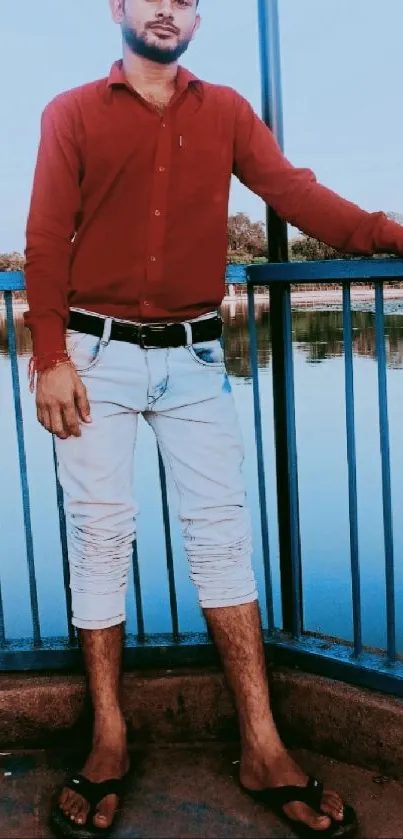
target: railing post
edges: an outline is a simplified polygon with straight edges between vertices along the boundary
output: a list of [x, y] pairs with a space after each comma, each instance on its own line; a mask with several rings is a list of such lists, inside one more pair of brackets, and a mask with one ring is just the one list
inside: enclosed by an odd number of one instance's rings
[[[272, 347], [274, 418], [276, 450], [277, 492], [283, 623], [283, 628], [298, 637], [302, 628], [302, 604], [301, 559], [295, 421], [290, 288], [288, 284], [273, 283], [270, 288], [270, 312]], [[273, 132], [279, 144], [283, 149], [283, 127], [278, 0], [258, 0], [258, 9], [262, 87], [262, 107], [263, 119]], [[288, 262], [287, 226], [272, 209], [268, 207], [267, 224], [269, 250], [268, 257], [270, 262]]]

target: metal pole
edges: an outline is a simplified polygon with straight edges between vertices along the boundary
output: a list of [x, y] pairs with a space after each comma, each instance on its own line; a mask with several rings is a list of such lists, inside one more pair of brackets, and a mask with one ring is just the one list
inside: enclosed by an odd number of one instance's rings
[[[264, 122], [270, 127], [281, 149], [284, 150], [284, 138], [281, 80], [280, 43], [278, 0], [258, 0], [258, 19], [260, 50], [262, 102], [262, 114]], [[281, 262], [288, 261], [288, 240], [286, 223], [281, 220], [272, 209], [267, 208], [267, 220], [270, 262]]]
[[[301, 558], [295, 423], [290, 284], [274, 283], [270, 289], [270, 312], [272, 348], [274, 420], [276, 448], [277, 494], [283, 623], [284, 629], [297, 637], [302, 632], [302, 591]], [[272, 131], [282, 149], [284, 149], [278, 0], [258, 0], [258, 12], [262, 91], [262, 107], [263, 119]], [[288, 244], [286, 223], [280, 219], [272, 209], [267, 208], [268, 256], [270, 262], [288, 262]]]

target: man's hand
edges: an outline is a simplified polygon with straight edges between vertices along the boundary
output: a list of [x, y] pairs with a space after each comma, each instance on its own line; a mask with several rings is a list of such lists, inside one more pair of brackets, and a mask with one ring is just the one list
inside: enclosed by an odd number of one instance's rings
[[38, 377], [36, 396], [37, 416], [39, 421], [45, 429], [54, 434], [61, 439], [65, 439], [72, 435], [81, 437], [80, 420], [87, 423], [91, 422], [90, 409], [85, 386], [70, 361], [44, 371]]

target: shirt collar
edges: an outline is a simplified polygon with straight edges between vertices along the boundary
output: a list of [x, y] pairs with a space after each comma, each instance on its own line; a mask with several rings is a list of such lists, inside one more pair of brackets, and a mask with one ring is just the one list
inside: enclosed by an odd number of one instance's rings
[[[177, 90], [179, 94], [185, 91], [188, 87], [192, 87], [201, 96], [203, 96], [203, 82], [184, 67], [180, 66], [179, 65], [177, 79]], [[107, 81], [107, 88], [109, 89], [113, 87], [124, 86], [131, 90], [131, 86], [126, 77], [123, 67], [123, 61], [120, 59], [112, 65]]]

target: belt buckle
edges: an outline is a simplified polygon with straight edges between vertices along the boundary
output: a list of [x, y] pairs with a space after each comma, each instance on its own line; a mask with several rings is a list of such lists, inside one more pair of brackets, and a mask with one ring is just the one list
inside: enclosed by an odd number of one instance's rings
[[[159, 347], [149, 342], [150, 341], [150, 333], [156, 332], [162, 332], [166, 328], [166, 324], [144, 324], [139, 327], [139, 331], [138, 335], [139, 343], [140, 348], [145, 349], [155, 348], [159, 348]], [[149, 337], [149, 339], [147, 342], [147, 337]]]

